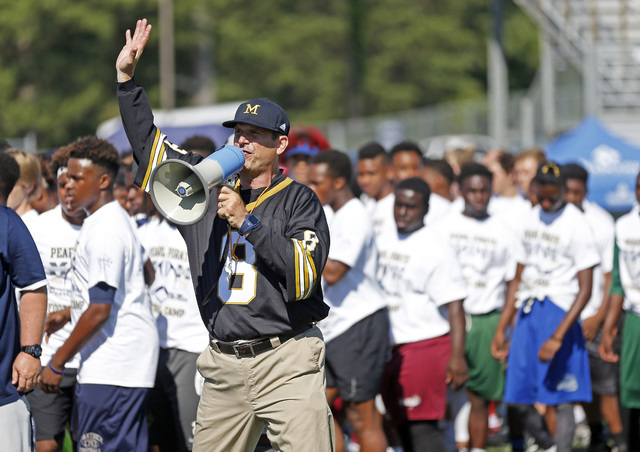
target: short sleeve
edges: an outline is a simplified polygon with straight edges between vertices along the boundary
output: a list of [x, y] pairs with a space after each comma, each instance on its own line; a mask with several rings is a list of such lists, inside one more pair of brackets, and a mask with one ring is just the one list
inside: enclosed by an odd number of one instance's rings
[[462, 300], [467, 297], [466, 284], [462, 274], [461, 266], [457, 258], [454, 250], [447, 244], [443, 242], [439, 247], [439, 252], [435, 253], [429, 253], [430, 259], [437, 258], [432, 264], [432, 269], [427, 279], [425, 277], [426, 291], [432, 300], [439, 306], [447, 304], [457, 300]]
[[90, 288], [95, 286], [102, 281], [113, 288], [120, 288], [122, 284], [121, 280], [124, 269], [125, 263], [130, 257], [126, 255], [126, 249], [125, 244], [122, 239], [110, 235], [108, 238], [90, 240], [86, 245], [87, 260], [95, 265], [88, 265], [89, 271], [87, 286]]
[[[344, 212], [337, 212], [333, 220], [330, 225], [330, 233], [331, 245], [328, 257], [333, 260], [341, 262], [350, 267], [354, 267], [362, 254], [364, 247], [372, 245], [372, 229], [369, 223], [363, 224], [363, 217], [355, 218], [356, 209], [350, 209], [347, 215], [340, 215]], [[343, 208], [349, 207], [345, 205]]]
[[514, 279], [516, 275], [517, 267], [518, 263], [521, 263], [525, 261], [525, 249], [520, 237], [511, 230], [505, 227], [505, 235], [506, 247], [505, 251], [506, 255], [505, 270], [505, 281], [510, 281]]
[[12, 281], [18, 289], [25, 290], [34, 290], [46, 285], [46, 276], [40, 256], [34, 241], [26, 226], [15, 212], [11, 211], [7, 211], [7, 258], [5, 263], [9, 274]]
[[577, 271], [579, 271], [590, 268], [600, 263], [600, 258], [595, 239], [590, 227], [584, 222], [574, 222], [575, 227], [574, 228], [571, 236], [570, 251], [573, 257]]
[[613, 268], [614, 257], [615, 239], [615, 231], [612, 226], [609, 231], [603, 232], [600, 241], [599, 245], [601, 257], [601, 263], [600, 263], [603, 273], [606, 274], [611, 272]]

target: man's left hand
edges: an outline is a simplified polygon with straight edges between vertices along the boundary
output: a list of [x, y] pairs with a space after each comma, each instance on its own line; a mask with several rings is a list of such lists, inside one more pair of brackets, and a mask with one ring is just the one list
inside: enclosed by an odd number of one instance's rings
[[27, 392], [32, 390], [37, 383], [41, 368], [40, 360], [24, 352], [20, 352], [14, 361], [12, 372], [12, 384], [17, 387], [18, 392]]

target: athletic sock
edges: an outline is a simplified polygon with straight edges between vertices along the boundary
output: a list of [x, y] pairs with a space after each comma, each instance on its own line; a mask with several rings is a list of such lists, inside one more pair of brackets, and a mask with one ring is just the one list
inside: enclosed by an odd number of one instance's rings
[[550, 448], [555, 445], [555, 440], [551, 437], [543, 417], [540, 414], [532, 405], [526, 405], [514, 404], [513, 406], [517, 411], [522, 421], [524, 427], [534, 439], [538, 446], [545, 450]]
[[575, 423], [573, 407], [572, 403], [564, 403], [556, 406], [556, 429], [555, 442], [558, 452], [572, 452], [573, 441], [575, 429]]

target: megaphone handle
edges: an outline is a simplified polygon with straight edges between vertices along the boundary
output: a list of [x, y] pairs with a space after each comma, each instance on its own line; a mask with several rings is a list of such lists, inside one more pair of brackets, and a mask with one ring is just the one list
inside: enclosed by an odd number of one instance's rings
[[224, 186], [225, 186], [231, 189], [231, 190], [235, 190], [238, 179], [238, 175], [234, 174], [226, 179], [219, 185]]

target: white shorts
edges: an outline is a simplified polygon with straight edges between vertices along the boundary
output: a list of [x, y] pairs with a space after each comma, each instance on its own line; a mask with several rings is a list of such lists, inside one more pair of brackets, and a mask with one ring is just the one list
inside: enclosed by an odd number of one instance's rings
[[35, 428], [26, 397], [23, 394], [20, 399], [6, 405], [0, 406], [0, 438], [2, 438], [2, 449], [7, 451], [28, 452], [35, 450]]

